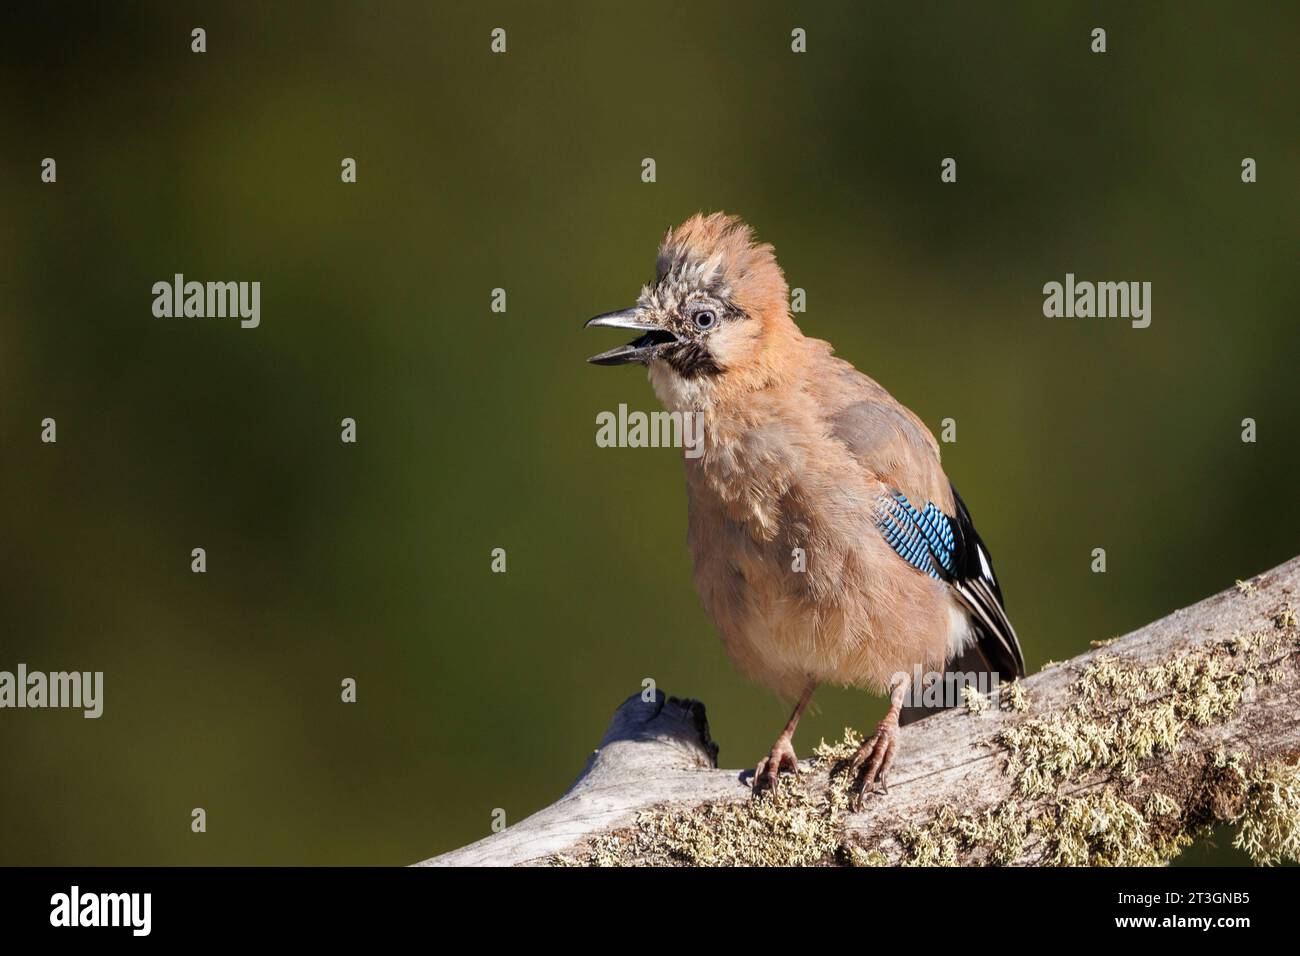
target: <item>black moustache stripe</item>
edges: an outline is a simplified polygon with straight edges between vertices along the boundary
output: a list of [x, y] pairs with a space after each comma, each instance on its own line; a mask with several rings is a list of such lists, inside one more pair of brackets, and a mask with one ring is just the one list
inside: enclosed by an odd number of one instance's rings
[[684, 378], [720, 375], [723, 370], [714, 360], [708, 350], [695, 343], [687, 342], [676, 348], [669, 349], [664, 357], [670, 366]]

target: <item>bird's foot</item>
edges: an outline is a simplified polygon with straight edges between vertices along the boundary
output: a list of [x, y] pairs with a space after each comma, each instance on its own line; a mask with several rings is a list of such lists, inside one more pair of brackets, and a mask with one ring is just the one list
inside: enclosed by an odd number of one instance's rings
[[884, 792], [888, 792], [887, 775], [895, 756], [898, 727], [897, 721], [886, 719], [878, 726], [874, 735], [859, 747], [849, 764], [849, 772], [856, 775], [855, 792], [851, 802], [851, 810], [859, 811], [867, 794], [876, 792], [877, 782]]
[[797, 773], [798, 759], [790, 740], [781, 736], [773, 746], [769, 755], [758, 763], [752, 783], [752, 792], [755, 797], [763, 791], [770, 789], [773, 793], [777, 792], [780, 772], [784, 770]]

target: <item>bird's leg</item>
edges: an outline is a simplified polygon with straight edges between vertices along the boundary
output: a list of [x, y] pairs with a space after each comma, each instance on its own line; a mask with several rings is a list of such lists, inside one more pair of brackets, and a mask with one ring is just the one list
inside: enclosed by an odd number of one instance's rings
[[769, 756], [764, 758], [757, 766], [752, 784], [752, 790], [755, 795], [768, 788], [776, 790], [779, 774], [783, 770], [796, 771], [798, 759], [792, 745], [792, 739], [802, 714], [810, 701], [817, 686], [815, 682], [810, 681], [801, 694], [787, 723], [771, 749]]
[[874, 792], [877, 781], [887, 793], [887, 775], [895, 755], [900, 712], [910, 683], [907, 677], [901, 675], [891, 689], [891, 702], [888, 711], [877, 727], [875, 734], [858, 748], [849, 765], [850, 773], [860, 774], [857, 781], [857, 791], [852, 800], [852, 810], [859, 810], [868, 791]]

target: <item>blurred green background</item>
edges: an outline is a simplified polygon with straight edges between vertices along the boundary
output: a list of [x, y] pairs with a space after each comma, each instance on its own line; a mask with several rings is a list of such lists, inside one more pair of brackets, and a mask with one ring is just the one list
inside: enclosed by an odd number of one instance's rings
[[[734, 673], [691, 587], [680, 451], [595, 447], [600, 410], [658, 407], [641, 370], [590, 368], [583, 359], [622, 340], [579, 328], [589, 315], [628, 304], [649, 276], [662, 230], [699, 210], [727, 209], [751, 220], [809, 302], [800, 324], [884, 384], [937, 431], [944, 416], [959, 423], [944, 460], [992, 550], [1032, 670], [1202, 598], [1300, 552], [1297, 494], [1297, 8], [1292, 4], [813, 4], [225, 4], [51, 4], [40, 14], [0, 14], [0, 668], [104, 670], [106, 713], [97, 722], [68, 711], [0, 711], [0, 864], [404, 864], [488, 835], [495, 807], [513, 823], [555, 799], [578, 772], [615, 707], [651, 676], [665, 692], [704, 699], [725, 766], [753, 766], [787, 716], [781, 703]], [[262, 327], [243, 331], [234, 320], [154, 318], [151, 285], [178, 272], [195, 279], [261, 281]], [[1043, 318], [1041, 286], [1070, 270], [1083, 279], [1152, 281], [1153, 323]], [[868, 729], [884, 709], [879, 698], [832, 689], [800, 729], [801, 754], [849, 724]], [[1185, 861], [1237, 862], [1232, 851], [1200, 848]], [[1109, 53], [1089, 53], [1091, 27], [1107, 28]], [[958, 184], [940, 184], [940, 159], [958, 159]], [[508, 574], [489, 573], [492, 548], [508, 549]], [[339, 682], [356, 677], [359, 703], [339, 703]], [[508, 53], [489, 54], [489, 31], [507, 29]], [[358, 420], [358, 444], [339, 442], [342, 417]], [[208, 574], [190, 573], [190, 550], [207, 548]], [[1109, 573], [1089, 572], [1092, 548], [1107, 548]], [[208, 833], [190, 833], [190, 808], [207, 809]], [[358, 159], [358, 183], [340, 183], [342, 157]], [[1259, 183], [1241, 184], [1242, 157], [1258, 160]], [[39, 443], [44, 417], [58, 419], [58, 444]], [[790, 53], [791, 28], [807, 29], [808, 53]], [[45, 156], [57, 158], [58, 184], [38, 180]], [[189, 52], [194, 26], [207, 29], [207, 54]], [[489, 312], [494, 287], [507, 289], [508, 313]], [[1246, 416], [1258, 419], [1258, 444], [1239, 440]], [[640, 182], [642, 158], [656, 158], [658, 182]]]

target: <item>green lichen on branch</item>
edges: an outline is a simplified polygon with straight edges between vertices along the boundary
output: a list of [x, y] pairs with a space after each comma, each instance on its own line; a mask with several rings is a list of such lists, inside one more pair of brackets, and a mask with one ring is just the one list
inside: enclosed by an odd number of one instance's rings
[[902, 853], [899, 863], [904, 866], [956, 866], [964, 863], [982, 865], [1007, 865], [1017, 860], [1023, 854], [1025, 842], [1029, 835], [1029, 820], [1024, 810], [1014, 799], [979, 814], [958, 815], [949, 805], [941, 808], [926, 826], [906, 826], [895, 836]]
[[[1234, 720], [1257, 689], [1279, 679], [1300, 651], [1295, 610], [1283, 603], [1263, 630], [1203, 643], [1158, 662], [1140, 662], [1105, 653], [1092, 657], [1067, 690], [1066, 705], [1047, 713], [1030, 713], [994, 734], [986, 743], [1004, 751], [1012, 793], [993, 805], [960, 814], [948, 804], [934, 810], [925, 824], [888, 824], [861, 843], [845, 835], [851, 776], [843, 771], [862, 739], [847, 728], [843, 740], [818, 747], [810, 769], [781, 777], [776, 793], [762, 798], [644, 811], [631, 827], [591, 840], [578, 856], [556, 858], [553, 863], [588, 865], [897, 865], [920, 866], [1033, 864], [1062, 866], [1161, 865], [1220, 823], [1236, 826], [1235, 845], [1261, 866], [1300, 858], [1300, 770], [1291, 759], [1252, 760], [1246, 752], [1200, 751], [1185, 745], [1197, 729]], [[1030, 712], [1028, 697], [1018, 682], [1002, 687], [996, 702], [1000, 712]], [[993, 702], [971, 694], [965, 701], [967, 711], [981, 714]]]
[[1002, 686], [999, 696], [1001, 701], [1010, 709], [1017, 712], [1024, 712], [1030, 709], [1031, 703], [1029, 696], [1023, 687], [1023, 681], [1017, 680]]
[[1036, 829], [1044, 838], [1044, 862], [1053, 866], [1161, 866], [1191, 841], [1191, 837], [1176, 831], [1163, 835], [1140, 810], [1107, 787], [1095, 795], [1084, 797], [1067, 797], [1056, 804], [1050, 813], [1036, 820]]
[[1043, 862], [1056, 866], [1162, 866], [1192, 841], [1193, 837], [1177, 828], [1160, 825], [1163, 819], [1176, 817], [1177, 802], [1163, 794], [1157, 794], [1145, 805], [1145, 812], [1108, 787], [1098, 793], [1080, 798], [1065, 798], [1056, 803], [1049, 812], [1035, 821], [1035, 829], [1041, 835], [1044, 845]]
[[1240, 827], [1233, 845], [1246, 852], [1256, 864], [1270, 866], [1284, 860], [1300, 860], [1300, 767], [1277, 762], [1254, 768], [1246, 774]]
[[819, 768], [841, 764], [854, 754], [862, 739], [847, 727], [842, 740], [831, 745], [823, 741], [814, 754], [811, 770], [781, 775], [775, 793], [736, 802], [707, 802], [695, 807], [671, 811], [651, 810], [639, 814], [634, 826], [593, 840], [582, 857], [558, 857], [552, 862], [563, 865], [802, 866], [830, 864], [881, 865], [883, 856], [843, 844], [842, 820], [849, 807], [848, 775], [832, 774], [829, 786], [815, 791], [807, 786], [807, 778]]
[[968, 713], [975, 714], [981, 713], [989, 709], [990, 705], [989, 698], [972, 685], [967, 684], [962, 687], [964, 704]]
[[1227, 823], [1239, 828], [1233, 845], [1246, 852], [1257, 865], [1271, 865], [1284, 860], [1300, 861], [1300, 767], [1277, 759], [1250, 765], [1246, 755], [1215, 752], [1207, 759], [1204, 773], [1188, 791], [1186, 804], [1160, 791], [1128, 795], [1109, 784], [1081, 796], [1069, 796], [1023, 804], [1010, 800], [978, 815], [959, 816], [946, 806], [925, 826], [904, 828], [897, 836], [904, 866], [1003, 865], [1018, 862], [1052, 866], [1156, 866], [1165, 864], [1217, 825]]
[[939, 810], [927, 826], [906, 828], [898, 837], [904, 866], [1006, 865], [1026, 862], [1055, 866], [1142, 866], [1163, 864], [1193, 840], [1173, 821], [1179, 805], [1165, 795], [1156, 795], [1141, 809], [1118, 795], [1111, 787], [1093, 794], [1024, 805], [1013, 798], [980, 814], [958, 815], [948, 807]]
[[[898, 835], [905, 865], [942, 865], [1009, 862], [1020, 859], [1027, 845], [1033, 845], [1032, 861], [1046, 865], [1159, 865], [1168, 861], [1217, 823], [1238, 825], [1236, 845], [1260, 865], [1300, 857], [1300, 770], [1281, 760], [1250, 765], [1245, 754], [1213, 753], [1201, 774], [1191, 773], [1179, 797], [1153, 789], [1142, 792], [1140, 772], [1152, 757], [1174, 755], [1189, 729], [1232, 720], [1253, 687], [1277, 680], [1297, 649], [1296, 617], [1287, 603], [1273, 619], [1274, 628], [1210, 643], [1152, 665], [1126, 661], [1112, 655], [1097, 655], [1070, 688], [1071, 702], [1061, 710], [1029, 718], [995, 735], [992, 742], [1008, 751], [1007, 769], [1027, 807], [1009, 801], [977, 817], [959, 817], [949, 808], [940, 809], [926, 826], [911, 826]], [[1064, 789], [1075, 789], [1076, 795], [1058, 796]]]
[[1135, 781], [1140, 767], [1153, 756], [1172, 754], [1190, 728], [1225, 722], [1235, 716], [1249, 687], [1277, 679], [1279, 660], [1295, 647], [1293, 636], [1263, 631], [1201, 646], [1186, 653], [1155, 664], [1141, 664], [1105, 654], [1095, 657], [1070, 689], [1074, 699], [1068, 707], [1028, 719], [997, 734], [994, 741], [1008, 751], [1010, 771], [1022, 796], [1031, 797], [1053, 793], [1063, 780], [1077, 780], [1092, 774], [1112, 774], [1127, 782]]

